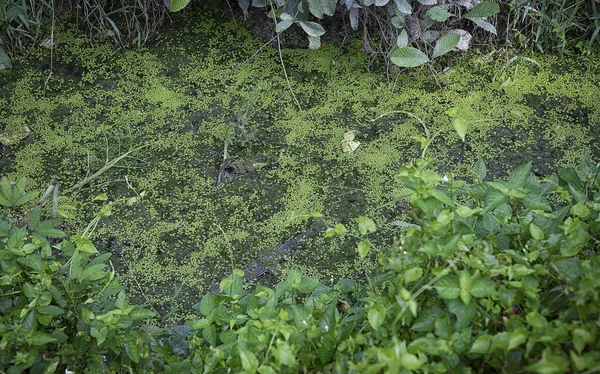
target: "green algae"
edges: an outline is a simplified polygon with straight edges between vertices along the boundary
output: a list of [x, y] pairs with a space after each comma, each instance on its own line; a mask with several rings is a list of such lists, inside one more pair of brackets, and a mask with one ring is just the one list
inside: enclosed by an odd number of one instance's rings
[[[33, 133], [16, 145], [0, 146], [2, 173], [14, 178], [25, 176], [40, 189], [55, 178], [67, 189], [102, 167], [108, 160], [142, 144], [152, 144], [66, 198], [80, 209], [66, 224], [83, 230], [101, 204], [91, 199], [103, 191], [113, 200], [146, 194], [136, 206], [120, 206], [98, 227], [94, 239], [101, 249], [115, 253], [114, 264], [132, 293], [162, 312], [190, 305], [233, 268], [241, 268], [316, 224], [313, 213], [320, 212], [328, 223], [342, 222], [352, 230], [357, 216], [369, 215], [378, 223], [380, 239], [373, 239], [374, 246], [383, 250], [396, 233], [389, 223], [403, 214], [401, 206], [383, 205], [403, 193], [392, 181], [398, 167], [421, 154], [414, 135], [423, 133], [417, 120], [402, 113], [371, 121], [384, 112], [408, 110], [423, 120], [437, 137], [428, 151], [439, 169], [467, 179], [478, 154], [488, 162], [490, 172], [499, 176], [530, 159], [537, 174], [546, 174], [561, 165], [574, 164], [587, 150], [598, 160], [600, 151], [597, 139], [600, 126], [599, 55], [582, 58], [572, 66], [551, 56], [533, 56], [541, 66], [520, 62], [519, 69], [496, 62], [481, 63], [477, 55], [456, 62], [448, 75], [432, 76], [416, 70], [400, 73], [393, 81], [366, 69], [367, 57], [360, 52], [360, 43], [350, 43], [342, 48], [326, 45], [319, 50], [283, 50], [283, 57], [291, 85], [302, 109], [296, 107], [284, 77], [277, 50], [268, 46], [250, 61], [246, 61], [262, 44], [247, 31], [212, 15], [205, 15], [165, 33], [152, 47], [121, 53], [107, 45], [89, 46], [84, 36], [65, 26], [57, 32], [56, 71], [52, 76], [38, 68], [48, 65], [47, 51], [41, 49], [26, 68], [3, 85], [7, 88], [0, 101], [0, 132], [13, 131], [27, 124]], [[286, 263], [277, 265], [284, 272], [297, 266], [307, 275], [328, 279], [364, 276], [373, 266], [375, 258], [357, 259], [354, 237], [316, 237], [292, 254]], [[461, 142], [444, 111], [452, 107], [462, 108], [465, 118], [473, 121], [468, 132], [466, 145]], [[231, 141], [227, 151], [242, 171], [216, 186], [225, 141]], [[342, 152], [341, 140], [352, 129], [362, 145], [353, 153]], [[174, 289], [182, 287], [178, 298], [173, 300]]]

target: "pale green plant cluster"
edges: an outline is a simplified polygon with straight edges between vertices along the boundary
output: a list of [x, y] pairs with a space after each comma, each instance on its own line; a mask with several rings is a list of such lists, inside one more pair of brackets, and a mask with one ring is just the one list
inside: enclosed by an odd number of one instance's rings
[[[104, 45], [93, 47], [66, 26], [56, 32], [56, 73], [46, 82], [48, 75], [30, 69], [7, 83], [0, 110], [0, 132], [17, 131], [27, 124], [32, 132], [18, 143], [2, 147], [2, 160], [12, 160], [4, 169], [13, 181], [25, 176], [41, 190], [49, 180], [59, 179], [65, 191], [98, 172], [110, 161], [135, 148], [148, 144], [80, 188], [64, 194], [64, 203], [78, 208], [66, 223], [81, 230], [101, 202], [90, 199], [104, 191], [109, 201], [146, 194], [137, 206], [122, 205], [96, 230], [94, 239], [104, 243], [99, 249], [116, 253], [113, 262], [133, 297], [153, 305], [163, 317], [173, 308], [172, 318], [183, 318], [190, 313], [186, 306], [234, 268], [241, 268], [320, 223], [312, 214], [318, 212], [328, 221], [352, 225], [360, 214], [368, 215], [380, 226], [378, 241], [389, 244], [398, 229], [385, 224], [407, 214], [403, 206], [386, 203], [407, 192], [390, 181], [399, 166], [421, 155], [422, 121], [436, 138], [428, 148], [438, 170], [468, 176], [478, 154], [487, 159], [489, 173], [500, 176], [526, 159], [533, 159], [533, 171], [550, 174], [556, 166], [571, 165], [587, 151], [598, 154], [598, 145], [593, 141], [599, 119], [598, 56], [583, 57], [573, 70], [552, 57], [531, 56], [540, 66], [524, 59], [510, 60], [498, 55], [478, 55], [444, 75], [429, 77], [413, 71], [388, 80], [374, 73], [362, 73], [367, 59], [355, 41], [343, 52], [328, 44], [317, 50], [281, 50], [292, 88], [303, 110], [294, 105], [275, 50], [267, 46], [249, 63], [243, 63], [262, 45], [245, 30], [209, 16], [158, 39], [156, 47], [121, 54]], [[375, 266], [375, 257], [356, 260], [352, 237], [311, 238], [283, 264], [269, 264], [277, 275], [297, 267], [319, 279], [354, 278]], [[234, 129], [227, 150], [239, 170], [219, 185], [215, 186], [229, 129]], [[469, 127], [464, 142], [454, 131], [453, 118], [443, 113], [454, 107]], [[342, 149], [344, 134], [352, 130], [360, 146], [350, 154]], [[48, 50], [39, 49], [32, 57], [32, 66], [48, 57]], [[172, 298], [178, 288], [180, 297]]]

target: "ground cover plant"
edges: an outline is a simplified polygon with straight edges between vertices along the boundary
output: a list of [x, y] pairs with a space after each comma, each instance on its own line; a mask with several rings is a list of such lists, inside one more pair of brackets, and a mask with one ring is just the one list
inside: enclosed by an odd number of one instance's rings
[[[51, 52], [41, 47], [17, 76], [4, 76], [0, 103], [1, 167], [11, 180], [27, 178], [35, 189], [45, 189], [47, 181], [61, 181], [61, 204], [74, 206], [64, 223], [82, 233], [102, 204], [122, 198], [141, 198], [138, 205], [118, 205], [91, 237], [101, 251], [114, 253], [113, 264], [131, 295], [173, 321], [189, 318], [190, 306], [235, 268], [245, 269], [257, 262], [271, 269], [273, 282], [293, 268], [323, 280], [354, 278], [373, 269], [376, 257], [355, 258], [353, 238], [345, 236], [326, 238], [319, 233], [338, 222], [351, 228], [359, 215], [368, 215], [380, 226], [374, 244], [391, 243], [397, 229], [386, 224], [407, 214], [402, 205], [386, 204], [403, 192], [391, 181], [398, 167], [422, 154], [419, 144], [434, 136], [427, 150], [439, 171], [466, 177], [479, 154], [487, 160], [490, 175], [502, 176], [525, 160], [531, 160], [534, 172], [541, 176], [576, 162], [588, 150], [596, 159], [600, 152], [597, 136], [599, 83], [598, 56], [585, 56], [566, 65], [553, 57], [534, 55], [522, 57], [476, 54], [462, 63], [452, 60], [452, 70], [440, 76], [414, 71], [387, 78], [379, 69], [365, 69], [368, 61], [357, 42], [341, 47], [329, 44], [318, 50], [281, 50], [290, 82], [302, 110], [296, 106], [281, 68], [278, 50], [269, 46], [246, 62], [264, 44], [219, 14], [204, 17], [200, 23], [187, 23], [160, 39], [154, 47], [122, 54], [107, 44], [92, 46], [74, 29], [66, 24], [56, 28], [55, 72], [51, 77], [36, 68], [47, 65]], [[469, 127], [464, 141], [454, 131], [455, 120]], [[290, 248], [286, 263], [271, 257]], [[421, 122], [425, 122], [430, 135], [425, 134]]]
[[[208, 292], [194, 308], [199, 316], [168, 331], [138, 324], [155, 316], [150, 310], [131, 304], [109, 268], [109, 254], [100, 254], [86, 235], [74, 235], [51, 246], [47, 240], [63, 238], [56, 221], [43, 219], [41, 204], [32, 205], [37, 193], [26, 191], [25, 180], [14, 183], [2, 178], [0, 202], [11, 214], [0, 219], [0, 264], [3, 274], [0, 280], [1, 369], [10, 373], [31, 372], [50, 373], [68, 370], [95, 372], [235, 372], [264, 373], [316, 371], [339, 372], [525, 372], [543, 373], [594, 372], [600, 368], [599, 309], [600, 165], [586, 156], [577, 168], [564, 168], [544, 179], [534, 176], [529, 162], [511, 172], [507, 180], [489, 180], [483, 159], [476, 162], [471, 183], [432, 171], [429, 160], [420, 158], [400, 168], [394, 179], [410, 192], [411, 220], [393, 223], [403, 229], [391, 247], [375, 247], [371, 242], [379, 227], [368, 217], [359, 217], [357, 228], [331, 229], [326, 236], [357, 234], [357, 256], [364, 257], [377, 251], [378, 267], [359, 281], [341, 279], [330, 287], [295, 270], [273, 287], [243, 285], [243, 272], [236, 270], [219, 284], [220, 293]], [[98, 217], [107, 217], [110, 205], [98, 213]]]

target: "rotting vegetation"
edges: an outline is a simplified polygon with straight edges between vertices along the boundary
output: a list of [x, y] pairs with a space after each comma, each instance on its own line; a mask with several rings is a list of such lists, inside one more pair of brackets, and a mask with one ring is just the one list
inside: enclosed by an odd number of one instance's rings
[[[98, 227], [94, 239], [101, 251], [113, 252], [122, 281], [131, 293], [163, 313], [190, 305], [234, 268], [241, 268], [323, 221], [352, 224], [359, 215], [368, 215], [378, 223], [381, 241], [391, 240], [397, 231], [388, 222], [403, 216], [402, 204], [384, 205], [403, 193], [391, 181], [399, 166], [419, 156], [420, 146], [413, 136], [422, 132], [417, 119], [397, 113], [372, 121], [381, 114], [405, 109], [423, 120], [437, 137], [428, 150], [437, 170], [467, 177], [478, 155], [487, 161], [491, 173], [500, 177], [526, 160], [533, 160], [533, 172], [544, 176], [559, 166], [575, 163], [586, 151], [598, 160], [600, 57], [596, 54], [568, 64], [549, 56], [529, 56], [539, 63], [496, 55], [471, 54], [467, 59], [449, 60], [447, 75], [428, 75], [422, 70], [402, 72], [389, 81], [377, 72], [369, 71], [358, 41], [341, 46], [326, 45], [318, 50], [282, 50], [290, 82], [302, 110], [295, 106], [283, 75], [276, 50], [266, 46], [252, 61], [244, 63], [262, 44], [243, 29], [206, 13], [193, 22], [162, 35], [154, 46], [120, 54], [107, 45], [93, 46], [67, 26], [55, 31], [54, 75], [38, 69], [49, 66], [49, 52], [41, 49], [28, 62], [22, 61], [19, 73], [4, 82], [0, 104], [0, 129], [2, 133], [29, 128], [32, 132], [15, 144], [0, 146], [2, 172], [12, 180], [26, 176], [38, 189], [57, 178], [67, 189], [104, 166], [107, 161], [139, 146], [151, 144], [81, 189], [62, 195], [63, 201], [78, 207], [66, 224], [82, 231], [94, 210], [105, 201], [93, 199], [104, 192], [109, 200], [146, 194], [137, 205], [121, 207]], [[291, 267], [321, 279], [358, 278], [374, 266], [375, 257], [356, 259], [353, 239], [318, 235], [308, 240], [279, 267], [283, 278]], [[459, 108], [471, 123], [465, 144], [452, 129], [452, 119], [443, 113], [453, 107]], [[234, 168], [228, 179], [216, 185], [226, 143]], [[351, 129], [361, 144], [353, 153], [342, 152], [341, 142]], [[186, 317], [184, 312], [169, 314], [176, 319]]]

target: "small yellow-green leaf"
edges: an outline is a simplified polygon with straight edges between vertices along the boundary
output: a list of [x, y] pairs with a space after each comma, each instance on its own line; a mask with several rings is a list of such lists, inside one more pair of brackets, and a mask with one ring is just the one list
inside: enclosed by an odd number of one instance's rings
[[533, 223], [531, 223], [529, 229], [531, 236], [536, 240], [540, 241], [544, 239], [544, 233], [542, 229]]
[[453, 126], [455, 130], [460, 137], [463, 142], [465, 141], [466, 134], [468, 127], [469, 121], [465, 119], [461, 118], [455, 118], [453, 121]]
[[368, 238], [365, 238], [365, 239], [358, 243], [358, 253], [361, 258], [363, 258], [367, 255], [370, 248], [371, 244]]

